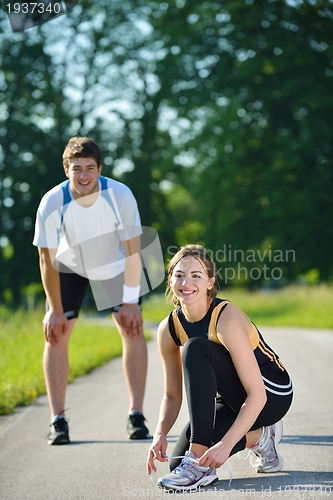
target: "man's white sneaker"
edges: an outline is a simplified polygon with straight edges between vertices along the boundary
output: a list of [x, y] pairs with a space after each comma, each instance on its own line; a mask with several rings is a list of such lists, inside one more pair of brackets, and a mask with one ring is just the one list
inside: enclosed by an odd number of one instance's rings
[[159, 478], [157, 485], [168, 490], [179, 490], [184, 491], [191, 490], [195, 491], [200, 486], [207, 486], [216, 483], [218, 480], [215, 467], [214, 469], [199, 466], [197, 462], [197, 457], [190, 451], [186, 451], [185, 455], [181, 462], [171, 473]]
[[256, 457], [252, 465], [257, 468], [256, 469], [258, 473], [264, 473], [277, 472], [281, 470], [283, 466], [283, 460], [277, 449], [277, 444], [282, 440], [283, 428], [282, 421], [278, 421], [278, 422], [270, 426], [263, 428], [262, 436], [259, 441], [251, 450]]

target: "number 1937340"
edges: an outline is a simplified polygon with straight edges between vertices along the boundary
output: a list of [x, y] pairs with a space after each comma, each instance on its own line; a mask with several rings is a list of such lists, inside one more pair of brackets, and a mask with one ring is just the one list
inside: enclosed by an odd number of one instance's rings
[[6, 4], [7, 12], [10, 14], [40, 14], [47, 13], [51, 14], [53, 13], [57, 14], [61, 12], [62, 8], [61, 3], [35, 3], [31, 2], [27, 3], [21, 3], [15, 2], [17, 3], [10, 3]]

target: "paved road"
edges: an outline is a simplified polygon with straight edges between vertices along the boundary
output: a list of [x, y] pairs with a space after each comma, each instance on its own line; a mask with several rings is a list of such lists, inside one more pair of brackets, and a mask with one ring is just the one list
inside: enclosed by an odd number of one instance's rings
[[[123, 500], [127, 498], [162, 498], [173, 495], [156, 488], [145, 473], [145, 462], [148, 446], [146, 441], [134, 442], [127, 440], [125, 429], [127, 412], [127, 397], [120, 358], [69, 385], [67, 403], [72, 445], [63, 447], [47, 446], [46, 441], [49, 414], [46, 396], [40, 397], [36, 403], [9, 417], [0, 417], [0, 500]], [[265, 475], [256, 474], [249, 466], [247, 461], [241, 461], [235, 455], [227, 462], [234, 479], [228, 489], [228, 472], [222, 468], [218, 470], [219, 480], [215, 492], [207, 490], [190, 495], [194, 498], [227, 499], [231, 498], [314, 499], [333, 498], [333, 441], [332, 437], [333, 419], [332, 367], [333, 363], [333, 331], [290, 328], [267, 328], [261, 328], [266, 339], [276, 350], [291, 373], [294, 382], [295, 396], [292, 408], [284, 420], [285, 433], [281, 445], [285, 466], [280, 473]], [[150, 430], [154, 430], [158, 416], [158, 410], [163, 388], [162, 371], [154, 338], [149, 344], [149, 367], [145, 408], [145, 412]], [[179, 420], [171, 431], [169, 453], [171, 453], [177, 436], [186, 420], [187, 408], [183, 406]], [[167, 472], [166, 464], [160, 464], [158, 469], [160, 476]]]

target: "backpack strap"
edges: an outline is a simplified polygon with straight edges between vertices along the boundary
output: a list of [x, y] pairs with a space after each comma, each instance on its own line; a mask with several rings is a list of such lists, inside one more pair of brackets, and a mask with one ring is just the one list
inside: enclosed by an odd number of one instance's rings
[[[98, 176], [101, 183], [101, 195], [105, 199], [112, 209], [115, 215], [116, 219], [116, 230], [120, 224], [121, 226], [121, 222], [110, 195], [108, 187], [108, 179], [103, 176]], [[61, 227], [63, 224], [64, 215], [68, 207], [70, 202], [72, 201], [72, 197], [69, 190], [70, 180], [68, 179], [63, 182], [60, 185], [62, 189], [63, 193], [63, 204], [61, 210]]]
[[57, 210], [59, 210], [60, 218], [60, 227], [61, 228], [57, 229], [57, 233], [58, 243], [59, 243], [64, 224], [63, 222], [64, 220], [64, 215], [72, 198], [70, 194], [69, 189], [70, 180], [68, 179], [67, 179], [60, 184], [63, 194], [63, 201], [62, 206]]
[[114, 213], [116, 218], [116, 223], [115, 228], [116, 230], [120, 224], [121, 226], [121, 221], [119, 218], [118, 213], [111, 198], [110, 193], [108, 187], [108, 180], [107, 178], [103, 176], [99, 176], [99, 178], [101, 182], [101, 195], [107, 202], [110, 206]]
[[70, 194], [69, 187], [70, 181], [68, 178], [67, 180], [61, 183], [60, 185], [62, 189], [63, 195], [63, 201], [61, 213], [61, 224], [63, 221], [64, 214], [68, 207], [68, 204], [71, 202], [72, 198]]

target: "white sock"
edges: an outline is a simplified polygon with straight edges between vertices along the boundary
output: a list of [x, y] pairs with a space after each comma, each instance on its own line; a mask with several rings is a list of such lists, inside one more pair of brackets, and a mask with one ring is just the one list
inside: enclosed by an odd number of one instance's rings
[[257, 448], [259, 445], [259, 444], [263, 437], [265, 430], [265, 426], [264, 428], [263, 426], [261, 435], [259, 439], [250, 449], [252, 449], [252, 450]]

